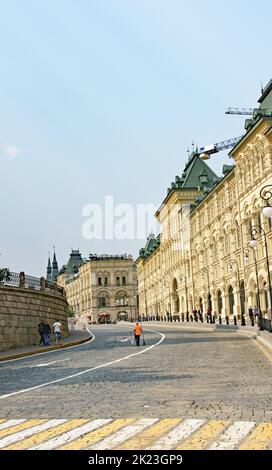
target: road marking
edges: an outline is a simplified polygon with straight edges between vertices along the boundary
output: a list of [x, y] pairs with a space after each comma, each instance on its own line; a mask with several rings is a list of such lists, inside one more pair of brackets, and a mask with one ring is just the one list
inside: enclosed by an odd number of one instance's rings
[[53, 427], [48, 430], [43, 431], [32, 436], [10, 445], [4, 448], [4, 450], [23, 450], [38, 444], [59, 435], [64, 433], [87, 422], [87, 419], [73, 419], [68, 421], [63, 424]]
[[31, 427], [43, 423], [48, 420], [44, 419], [33, 419], [31, 420], [25, 420], [23, 423], [17, 424], [2, 430], [0, 430], [0, 438], [7, 436]]
[[136, 356], [143, 354], [157, 346], [165, 339], [165, 334], [161, 333], [154, 330], [148, 330], [154, 332], [160, 335], [161, 339], [156, 343], [136, 353], [131, 354], [113, 361], [105, 363], [83, 371], [52, 381], [48, 382], [32, 387], [3, 395], [0, 396], [0, 399], [4, 399], [13, 396], [24, 393], [41, 388], [46, 386], [64, 381], [76, 377], [80, 376], [92, 371], [114, 364], [118, 363]]
[[32, 366], [29, 367], [43, 367], [53, 364], [60, 362], [62, 362], [72, 359], [70, 358], [65, 358], [67, 359], [63, 359], [54, 361], [48, 363], [40, 364]]
[[158, 422], [138, 435], [129, 439], [119, 446], [117, 450], [139, 450], [144, 449], [148, 446], [152, 444], [156, 438], [158, 438], [163, 435], [175, 426], [177, 426], [181, 421], [181, 419], [163, 419]]
[[2, 439], [0, 439], [0, 448], [3, 448], [15, 442], [30, 436], [34, 434], [49, 428], [67, 421], [67, 419], [54, 419], [48, 421], [44, 423], [30, 428], [16, 433], [5, 437]]
[[0, 426], [7, 425], [0, 430], [9, 433], [0, 436], [0, 449], [5, 450], [41, 450], [78, 450], [82, 449], [105, 450], [109, 449], [120, 450], [154, 450], [186, 449], [195, 450], [207, 449], [219, 450], [223, 449], [256, 450], [263, 450], [271, 448], [272, 438], [272, 423], [259, 423], [244, 421], [229, 422], [220, 420], [205, 420], [189, 419], [182, 421], [178, 418], [173, 419], [126, 418], [122, 419], [68, 419], [37, 420], [39, 419], [21, 420], [14, 419], [1, 422]]
[[121, 428], [135, 421], [135, 419], [117, 419], [112, 422], [94, 431], [88, 433], [76, 440], [72, 442], [62, 446], [57, 449], [59, 450], [76, 450], [85, 449], [99, 441], [114, 433]]
[[239, 448], [239, 450], [263, 450], [267, 448], [269, 444], [272, 440], [272, 423], [262, 423], [256, 426], [256, 428], [250, 435], [243, 443]]
[[55, 449], [73, 440], [78, 438], [86, 433], [96, 429], [112, 421], [111, 419], [97, 419], [88, 422], [81, 426], [80, 426], [73, 430], [69, 431], [58, 437], [48, 440], [47, 441], [29, 448], [29, 450], [48, 450]]
[[229, 421], [223, 421], [211, 420], [191, 437], [189, 437], [177, 447], [177, 449], [188, 450], [199, 450], [205, 448], [209, 443], [213, 439], [218, 436], [218, 434], [225, 430], [230, 423]]
[[165, 449], [169, 450], [174, 448], [178, 445], [181, 440], [186, 438], [203, 424], [204, 424], [205, 420], [201, 419], [187, 419], [176, 427], [165, 436], [162, 437], [153, 444], [148, 450], [156, 450]]
[[255, 422], [242, 421], [238, 421], [233, 424], [222, 434], [218, 440], [211, 444], [208, 448], [210, 450], [230, 450], [235, 448], [242, 439], [246, 437], [255, 426]]
[[13, 419], [6, 421], [6, 420], [1, 424], [0, 425], [0, 430], [3, 429], [8, 428], [17, 424], [18, 424], [22, 423], [26, 421], [26, 419]]
[[89, 447], [89, 449], [96, 450], [106, 450], [115, 448], [126, 440], [138, 433], [147, 427], [153, 424], [159, 420], [157, 419], [142, 418], [135, 423], [127, 426], [121, 430], [106, 438], [94, 445]]

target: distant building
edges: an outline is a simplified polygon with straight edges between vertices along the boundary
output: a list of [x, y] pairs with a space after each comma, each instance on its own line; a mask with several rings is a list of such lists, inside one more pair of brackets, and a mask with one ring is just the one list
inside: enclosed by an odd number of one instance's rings
[[131, 255], [122, 254], [124, 255], [97, 255], [91, 254], [88, 260], [83, 260], [78, 250], [72, 250], [67, 265], [62, 268], [57, 283], [65, 288], [68, 303], [73, 309], [75, 314], [88, 317], [91, 322], [104, 323], [119, 320], [124, 320], [129, 321], [134, 320], [138, 317], [137, 278], [136, 269]]
[[52, 264], [51, 266], [51, 262], [50, 257], [49, 255], [47, 269], [46, 280], [50, 282], [56, 282], [59, 273], [58, 266], [55, 251], [54, 252]]

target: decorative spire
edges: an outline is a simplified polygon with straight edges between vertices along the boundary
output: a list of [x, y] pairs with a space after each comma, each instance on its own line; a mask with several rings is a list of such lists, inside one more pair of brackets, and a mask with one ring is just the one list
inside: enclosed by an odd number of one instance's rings
[[48, 253], [48, 259], [47, 272], [46, 279], [49, 281], [51, 281], [51, 276], [52, 270], [50, 258], [50, 253]]
[[56, 257], [55, 248], [55, 246], [53, 247], [54, 251], [52, 266], [52, 271], [51, 280], [52, 282], [56, 282], [59, 273], [58, 269], [58, 265]]

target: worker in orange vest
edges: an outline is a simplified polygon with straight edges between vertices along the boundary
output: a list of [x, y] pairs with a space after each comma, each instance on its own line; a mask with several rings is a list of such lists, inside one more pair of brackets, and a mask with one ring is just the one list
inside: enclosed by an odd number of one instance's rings
[[134, 334], [136, 345], [139, 346], [140, 340], [140, 335], [141, 337], [143, 330], [142, 332], [142, 327], [137, 321], [136, 324], [134, 328]]

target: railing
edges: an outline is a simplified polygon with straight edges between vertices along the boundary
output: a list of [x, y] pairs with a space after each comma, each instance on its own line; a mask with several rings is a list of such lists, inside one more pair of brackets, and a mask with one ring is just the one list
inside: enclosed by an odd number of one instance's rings
[[26, 288], [29, 289], [45, 291], [45, 290], [49, 290], [59, 294], [63, 297], [65, 294], [63, 288], [52, 282], [47, 281], [43, 277], [39, 278], [29, 275], [25, 275], [22, 271], [21, 273], [9, 272], [7, 278], [3, 280], [0, 284], [9, 286]]

